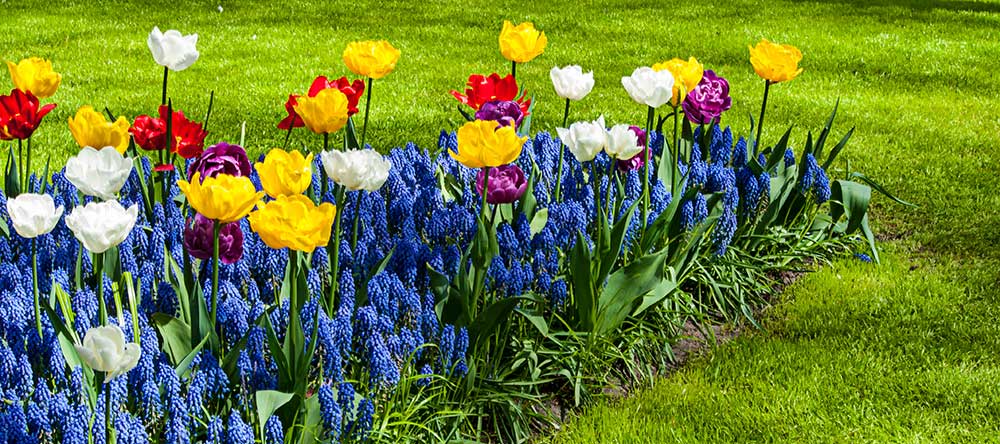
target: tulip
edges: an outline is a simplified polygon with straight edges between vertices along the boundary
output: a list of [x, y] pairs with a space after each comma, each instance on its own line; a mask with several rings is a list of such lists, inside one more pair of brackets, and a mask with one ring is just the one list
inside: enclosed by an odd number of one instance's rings
[[400, 51], [384, 40], [377, 41], [356, 41], [348, 44], [343, 53], [343, 61], [352, 72], [363, 77], [374, 79], [381, 79], [393, 71], [400, 56]]
[[674, 81], [672, 92], [671, 105], [676, 108], [683, 102], [687, 94], [698, 85], [703, 75], [704, 70], [703, 66], [694, 57], [690, 57], [687, 61], [677, 58], [672, 59], [666, 62], [655, 64], [651, 67], [656, 71], [668, 70], [672, 74]]
[[528, 62], [544, 52], [547, 43], [547, 39], [544, 33], [537, 30], [531, 22], [522, 23], [516, 26], [509, 21], [505, 21], [499, 37], [499, 43], [501, 52], [504, 57], [514, 63], [523, 63]]
[[[183, 239], [184, 245], [191, 256], [203, 260], [213, 259], [214, 251], [214, 237], [215, 221], [197, 213], [193, 218], [189, 219], [184, 231]], [[239, 223], [230, 223], [219, 226], [219, 258], [221, 262], [230, 265], [239, 261], [243, 254], [244, 248], [244, 236]]]
[[191, 66], [199, 58], [199, 53], [196, 47], [198, 34], [182, 35], [178, 30], [169, 30], [163, 33], [155, 26], [147, 38], [147, 44], [156, 63], [175, 72], [184, 70]]
[[632, 98], [637, 103], [646, 105], [653, 108], [657, 108], [670, 101], [672, 97], [672, 92], [674, 83], [674, 79], [669, 70], [657, 71], [649, 67], [641, 67], [634, 70], [631, 76], [622, 78], [622, 83], [626, 90]]
[[104, 383], [108, 383], [115, 378], [126, 373], [136, 366], [141, 355], [141, 347], [135, 343], [126, 343], [124, 333], [118, 325], [105, 325], [91, 328], [87, 330], [82, 344], [75, 344], [76, 350], [82, 361], [93, 370], [105, 373]]
[[580, 100], [590, 93], [594, 85], [594, 80], [593, 71], [583, 73], [582, 68], [578, 65], [571, 65], [563, 68], [553, 67], [550, 71], [550, 77], [557, 95], [562, 98], [569, 100]]
[[173, 109], [172, 116], [168, 116], [170, 108], [164, 105], [159, 108], [160, 120], [166, 122], [169, 117], [171, 120], [171, 129], [170, 152], [176, 154], [185, 159], [190, 159], [198, 156], [202, 153], [207, 132], [204, 128], [202, 124], [191, 120], [186, 117], [182, 111]]
[[224, 224], [238, 221], [247, 215], [265, 194], [256, 190], [252, 181], [247, 177], [239, 177], [226, 174], [219, 174], [215, 177], [201, 178], [200, 173], [195, 172], [190, 181], [180, 180], [176, 183], [186, 198], [188, 203], [194, 210], [208, 218]]
[[497, 122], [491, 121], [476, 120], [465, 124], [457, 131], [458, 152], [449, 151], [450, 156], [457, 161], [470, 168], [496, 167], [514, 162], [519, 157], [527, 137], [519, 137], [513, 127], [498, 127]]
[[54, 72], [50, 61], [35, 57], [31, 57], [23, 60], [16, 64], [10, 61], [7, 62], [11, 77], [16, 88], [26, 93], [29, 92], [39, 99], [47, 98], [53, 96], [60, 85], [62, 76], [58, 73]]
[[64, 210], [63, 206], [56, 207], [52, 197], [46, 194], [36, 194], [26, 193], [7, 200], [7, 211], [12, 225], [17, 234], [26, 239], [32, 239], [51, 232], [62, 216]]
[[518, 103], [511, 101], [492, 101], [484, 104], [475, 114], [475, 119], [482, 120], [495, 121], [501, 126], [511, 126], [515, 128], [519, 128], [524, 116]]
[[721, 114], [730, 108], [732, 102], [729, 93], [729, 85], [726, 79], [716, 75], [713, 70], [706, 70], [701, 81], [688, 95], [683, 104], [684, 113], [688, 120], [696, 124], [714, 124], [719, 122]]
[[166, 149], [166, 121], [162, 119], [151, 117], [147, 115], [139, 115], [135, 120], [129, 131], [136, 145], [144, 150], [151, 151], [157, 151]]
[[528, 116], [531, 103], [531, 99], [526, 97], [526, 92], [521, 94], [518, 98], [519, 90], [515, 78], [511, 75], [501, 78], [498, 74], [494, 73], [489, 76], [474, 74], [469, 77], [464, 95], [453, 89], [450, 93], [459, 101], [477, 111], [487, 102], [496, 101], [515, 101], [520, 105], [523, 115]]
[[[314, 97], [320, 92], [325, 89], [335, 88], [341, 91], [348, 98], [348, 117], [352, 116], [359, 111], [358, 106], [361, 96], [365, 89], [365, 82], [356, 78], [352, 83], [346, 77], [342, 77], [334, 81], [330, 81], [324, 76], [319, 76], [313, 81], [308, 92], [308, 97]], [[299, 115], [295, 111], [294, 107], [297, 103], [298, 95], [290, 95], [285, 104], [287, 115], [278, 125], [278, 129], [288, 130], [295, 128], [304, 126], [304, 123]]]
[[306, 127], [318, 134], [328, 134], [337, 132], [346, 125], [349, 111], [349, 101], [346, 95], [338, 89], [328, 88], [321, 91], [314, 97], [298, 97], [293, 109], [302, 120]]
[[341, 151], [333, 150], [321, 153], [322, 162], [328, 177], [337, 183], [352, 191], [364, 190], [369, 191], [376, 191], [382, 187], [387, 178], [392, 165], [390, 161], [386, 159], [376, 151], [371, 149]]
[[259, 208], [248, 216], [252, 230], [258, 234], [262, 241], [272, 249], [288, 248], [292, 250], [308, 253], [328, 244], [334, 217], [336, 212], [336, 207], [328, 202], [317, 206], [307, 197], [300, 194], [287, 196], [283, 195], [258, 207]]
[[622, 160], [618, 160], [617, 164], [619, 171], [626, 172], [632, 170], [637, 170], [643, 167], [646, 156], [646, 151], [649, 149], [645, 147], [647, 142], [646, 133], [642, 128], [633, 125], [628, 128], [637, 136], [637, 143], [642, 149], [639, 153], [630, 158]]
[[79, 191], [85, 195], [99, 198], [107, 201], [114, 200], [132, 172], [133, 162], [114, 149], [95, 149], [91, 147], [85, 147], [78, 154], [67, 161], [65, 169], [65, 176]]
[[91, 106], [87, 105], [80, 108], [74, 117], [69, 118], [69, 127], [74, 138], [80, 147], [112, 147], [120, 153], [124, 154], [129, 142], [129, 123], [123, 116], [118, 118], [115, 122], [108, 122], [104, 114], [97, 112]]
[[620, 124], [612, 127], [607, 133], [607, 145], [605, 148], [606, 153], [614, 159], [623, 160], [629, 159], [642, 152], [644, 148], [644, 144], [639, 144], [639, 140], [637, 135], [628, 124]]
[[583, 162], [592, 161], [601, 150], [605, 149], [608, 143], [608, 136], [603, 115], [593, 122], [578, 122], [574, 123], [568, 128], [557, 128], [557, 132], [562, 142], [568, 147], [570, 151], [579, 162]]
[[224, 174], [240, 177], [249, 177], [252, 171], [250, 162], [245, 151], [242, 146], [221, 142], [208, 148], [189, 165], [188, 170], [189, 182], [195, 173], [199, 173], [202, 180]]
[[311, 153], [306, 156], [296, 150], [290, 152], [276, 148], [268, 152], [263, 161], [255, 164], [255, 168], [258, 173], [262, 187], [267, 194], [273, 198], [283, 195], [294, 195], [301, 194], [309, 187], [312, 177], [312, 166], [313, 154]]
[[757, 75], [771, 83], [777, 83], [794, 79], [804, 70], [797, 65], [802, 60], [802, 53], [795, 46], [773, 43], [763, 38], [755, 47], [750, 47], [750, 61]]
[[494, 168], [489, 168], [489, 180], [487, 181], [485, 179], [487, 169], [480, 169], [477, 174], [476, 185], [477, 192], [482, 196], [483, 192], [484, 182], [487, 182], [488, 192], [487, 190], [486, 201], [490, 204], [502, 204], [515, 202], [524, 194], [527, 188], [527, 179], [522, 169], [516, 165], [510, 164], [501, 166]]
[[39, 107], [39, 100], [30, 92], [24, 92], [18, 89], [13, 89], [10, 94], [0, 96], [0, 140], [11, 140], [15, 139], [22, 140], [30, 138], [39, 125], [41, 121], [57, 105], [51, 104]]
[[131, 231], [135, 224], [138, 212], [138, 205], [133, 205], [126, 209], [116, 200], [102, 202], [91, 202], [83, 206], [77, 207], [65, 218], [66, 225], [87, 250], [96, 254], [102, 253], [124, 241]]

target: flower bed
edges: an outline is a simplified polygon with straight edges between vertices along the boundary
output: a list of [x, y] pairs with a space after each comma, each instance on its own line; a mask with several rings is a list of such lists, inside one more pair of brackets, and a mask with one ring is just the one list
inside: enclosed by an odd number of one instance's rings
[[511, 62], [511, 75], [471, 75], [464, 93], [453, 91], [468, 122], [454, 132], [442, 131], [438, 148], [422, 149], [411, 144], [382, 155], [365, 145], [373, 82], [391, 74], [401, 53], [386, 42], [352, 42], [344, 52], [345, 65], [362, 80], [316, 78], [306, 94], [289, 96], [280, 131], [310, 130], [301, 137], [323, 149], [309, 154], [275, 147], [253, 164], [241, 146], [220, 141], [206, 149], [207, 127], [174, 108], [168, 92], [168, 76], [197, 62], [196, 37], [154, 29], [149, 38], [151, 53], [165, 71], [159, 112], [129, 120], [83, 106], [68, 123], [82, 150], [54, 175], [32, 168], [31, 136], [54, 105], [39, 103], [57, 92], [61, 77], [39, 58], [9, 65], [16, 89], [0, 99], [0, 138], [11, 141], [0, 212], [0, 442], [126, 443], [439, 441], [458, 437], [519, 442], [553, 418], [542, 412], [549, 401], [578, 405], [611, 376], [630, 380], [666, 359], [673, 333], [684, 321], [748, 317], [767, 285], [767, 274], [805, 258], [825, 259], [865, 237], [877, 261], [866, 213], [873, 183], [858, 172], [846, 171], [843, 180], [830, 180], [834, 161], [852, 133], [830, 142], [832, 119], [796, 153], [788, 145], [789, 133], [767, 148], [759, 144], [768, 90], [801, 74], [798, 49], [763, 41], [751, 50], [751, 64], [767, 85], [754, 140], [737, 137], [719, 122], [731, 103], [728, 81], [691, 58], [637, 69], [621, 81], [630, 97], [649, 111], [645, 125], [608, 125], [604, 118], [567, 125], [571, 105], [593, 89], [593, 75], [575, 66], [551, 69], [552, 84], [567, 106], [557, 139], [547, 132], [531, 133], [532, 100], [516, 82], [516, 67], [541, 55], [548, 41], [530, 24], [505, 24], [500, 36], [501, 53]]

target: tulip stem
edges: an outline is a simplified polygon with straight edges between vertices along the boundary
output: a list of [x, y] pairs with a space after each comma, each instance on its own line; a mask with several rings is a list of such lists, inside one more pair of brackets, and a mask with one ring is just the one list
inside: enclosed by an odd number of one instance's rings
[[110, 383], [106, 381], [105, 386], [105, 444], [111, 444], [112, 431], [111, 422], [111, 401], [112, 389]]
[[612, 184], [615, 178], [616, 173], [615, 168], [617, 161], [616, 159], [611, 159], [609, 163], [608, 171], [607, 175], [609, 180], [607, 185], [605, 194], [607, 199], [606, 207], [608, 216], [613, 219], [615, 213], [617, 213], [616, 205], [613, 205], [613, 202], [611, 198], [611, 194]]
[[169, 67], [164, 67], [163, 81], [162, 86], [161, 105], [165, 105], [167, 102], [167, 84], [169, 71]]
[[24, 180], [22, 173], [23, 163], [24, 165], [23, 156], [23, 140], [18, 138], [18, 148], [17, 152], [18, 154], [17, 159], [18, 157], [17, 174], [20, 183]]
[[221, 229], [221, 223], [217, 220], [213, 220], [213, 268], [212, 291], [210, 318], [213, 326], [216, 322], [218, 299], [219, 267], [219, 258], [220, 252], [219, 241]]
[[758, 121], [757, 132], [753, 149], [753, 154], [755, 160], [759, 150], [759, 144], [761, 137], [765, 114], [769, 92], [769, 87], [771, 83], [769, 80], [765, 80], [765, 87], [761, 109], [760, 115]]
[[29, 137], [26, 142], [27, 147], [26, 151], [25, 164], [24, 168], [25, 172], [24, 180], [26, 181], [27, 189], [28, 192], [32, 192], [30, 180], [31, 169], [32, 147], [31, 138]]
[[369, 119], [369, 115], [371, 100], [372, 92], [373, 78], [369, 77], [367, 80], [366, 103], [365, 108], [365, 116], [363, 126], [361, 143], [359, 148], [364, 149], [366, 145], [366, 140], [367, 128]]
[[484, 168], [484, 179], [482, 191], [482, 208], [483, 220], [485, 223], [488, 209], [488, 203], [487, 198], [489, 189], [488, 188], [490, 168], [489, 166]]
[[650, 197], [650, 180], [649, 175], [650, 159], [650, 142], [652, 138], [651, 130], [655, 116], [655, 108], [649, 105], [648, 110], [646, 126], [646, 146], [644, 150], [643, 179], [643, 189], [642, 198], [643, 210], [642, 227], [644, 232], [647, 225], [649, 211]]
[[[322, 202], [327, 192], [328, 186], [328, 178], [326, 174], [325, 168], [320, 168], [321, 182], [321, 193], [317, 200], [318, 204]], [[324, 132], [323, 135], [323, 152], [327, 152], [329, 145], [329, 133]], [[292, 127], [290, 125], [289, 134], [290, 135]]]
[[[557, 175], [555, 179], [556, 184], [555, 188], [554, 201], [560, 203], [563, 163], [565, 148], [561, 142], [560, 147], [557, 171]], [[570, 107], [571, 99], [566, 99], [564, 113], [564, 117], [562, 127], [566, 129]]]
[[511, 75], [516, 81], [516, 70], [517, 62], [515, 61], [511, 61]]
[[595, 213], [594, 219], [595, 225], [594, 239], [596, 240], [601, 230], [601, 225], [602, 221], [600, 220], [601, 212], [600, 193], [598, 179], [598, 172], [596, 156], [591, 162], [590, 175], [591, 175], [590, 180], [593, 190], [593, 194]]
[[363, 190], [357, 190], [356, 195], [353, 219], [352, 240], [351, 244], [352, 252], [356, 250], [358, 238], [359, 230], [359, 224], [362, 201], [362, 196]]
[[[680, 159], [679, 132], [679, 118], [680, 110], [675, 110], [674, 116], [673, 135], [673, 151], [672, 168], [677, 169], [679, 164]], [[675, 192], [674, 191], [674, 185], [672, 182], [671, 187], [671, 193]], [[660, 168], [665, 167], [661, 165]]]
[[327, 247], [330, 262], [329, 299], [329, 312], [330, 316], [335, 310], [336, 297], [339, 280], [338, 276], [339, 272], [340, 235], [344, 195], [344, 187], [335, 185], [335, 202], [336, 208], [334, 232], [331, 240]]
[[96, 285], [96, 291], [99, 304], [99, 322], [101, 326], [107, 324], [107, 310], [104, 296], [103, 275], [104, 253], [94, 253], [94, 266]]
[[33, 292], [34, 300], [34, 308], [36, 323], [36, 328], [40, 339], [43, 338], [41, 317], [40, 300], [38, 281], [37, 249], [37, 238], [32, 238], [31, 243], [32, 273]]
[[283, 146], [283, 149], [287, 149], [294, 126], [290, 125], [286, 133], [286, 135]]

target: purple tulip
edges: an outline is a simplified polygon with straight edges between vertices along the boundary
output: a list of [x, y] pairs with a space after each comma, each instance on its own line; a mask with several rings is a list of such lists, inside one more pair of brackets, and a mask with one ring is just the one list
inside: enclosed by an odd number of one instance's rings
[[692, 123], [699, 124], [718, 123], [722, 113], [730, 109], [731, 105], [731, 99], [729, 95], [729, 85], [727, 80], [718, 76], [711, 70], [705, 70], [702, 79], [697, 86], [690, 91], [682, 105], [685, 115]]
[[[183, 240], [184, 244], [191, 256], [203, 260], [210, 260], [213, 256], [213, 249], [214, 221], [205, 217], [200, 214], [196, 214], [192, 221], [190, 218], [184, 231]], [[225, 264], [234, 264], [242, 258], [244, 243], [244, 236], [238, 222], [222, 225], [220, 230], [219, 245], [219, 257], [221, 262]]]
[[478, 120], [486, 120], [497, 121], [501, 127], [506, 126], [513, 126], [516, 130], [520, 125], [524, 116], [519, 104], [513, 101], [491, 101], [483, 104], [474, 116]]
[[[512, 164], [489, 168], [489, 177], [487, 199], [487, 203], [492, 204], [511, 203], [518, 200], [525, 192], [527, 188], [527, 180], [525, 175], [521, 168]], [[476, 188], [481, 197], [483, 191], [484, 173], [485, 169], [480, 169], [477, 175]]]
[[192, 162], [188, 170], [188, 179], [191, 180], [195, 172], [200, 173], [201, 180], [221, 174], [226, 174], [236, 176], [249, 176], [251, 172], [251, 165], [245, 150], [238, 145], [221, 142], [208, 148]]
[[[616, 161], [619, 171], [626, 172], [632, 170], [638, 170], [644, 165], [647, 147], [643, 151], [629, 159]], [[629, 128], [637, 137], [638, 141], [638, 145], [645, 147], [646, 145], [646, 133], [642, 128], [633, 125]]]

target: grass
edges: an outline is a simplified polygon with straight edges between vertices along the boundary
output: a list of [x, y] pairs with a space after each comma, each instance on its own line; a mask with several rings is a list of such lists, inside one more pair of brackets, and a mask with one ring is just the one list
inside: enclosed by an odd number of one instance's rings
[[[81, 105], [105, 106], [129, 118], [154, 111], [159, 99], [161, 73], [146, 50], [145, 37], [153, 25], [198, 33], [201, 58], [191, 69], [171, 75], [170, 94], [176, 105], [198, 119], [205, 113], [209, 91], [216, 91], [210, 139], [236, 141], [245, 121], [248, 147], [256, 153], [281, 144], [284, 135], [275, 128], [288, 93], [303, 92], [315, 75], [349, 75], [339, 56], [349, 40], [386, 37], [403, 51], [396, 72], [376, 83], [369, 141], [382, 150], [411, 141], [433, 148], [439, 129], [455, 129], [461, 120], [447, 91], [461, 88], [468, 74], [508, 70], [497, 48], [496, 35], [503, 20], [533, 20], [551, 39], [545, 55], [518, 69], [519, 80], [536, 98], [534, 130], [551, 130], [563, 117], [547, 77], [549, 67], [574, 63], [595, 71], [595, 92], [573, 107], [571, 119], [592, 119], [603, 113], [610, 123], [642, 123], [645, 110], [628, 99], [618, 80], [637, 66], [692, 55], [731, 81], [735, 104], [724, 122], [746, 135], [750, 114], [756, 114], [763, 86], [749, 66], [746, 46], [763, 37], [799, 46], [805, 55], [802, 77], [773, 88], [764, 139], [773, 142], [788, 125], [797, 126], [791, 144], [800, 148], [808, 130], [817, 130], [838, 98], [841, 102], [835, 136], [856, 125], [857, 131], [842, 159], [920, 207], [910, 210], [876, 197], [874, 230], [902, 240], [885, 242], [884, 265], [875, 267], [847, 259], [806, 277], [783, 294], [761, 330], [727, 344], [633, 399], [595, 405], [567, 425], [555, 442], [979, 442], [999, 439], [997, 296], [1000, 234], [1000, 165], [996, 135], [1000, 133], [1000, 48], [997, 44], [1000, 3], [971, 1], [820, 0], [805, 2], [738, 0], [719, 4], [682, 0], [667, 3], [630, 1], [575, 2], [570, 13], [565, 4], [537, 2], [511, 10], [509, 4], [453, 4], [449, 2], [220, 2], [178, 2], [130, 2], [96, 6], [88, 2], [7, 0], [4, 4], [4, 33], [0, 33], [0, 58], [16, 60], [33, 55], [53, 59], [65, 82], [53, 100], [60, 104], [38, 131], [34, 144], [58, 166], [77, 150], [64, 122]], [[318, 149], [319, 138], [300, 131], [293, 136], [295, 145]]]

